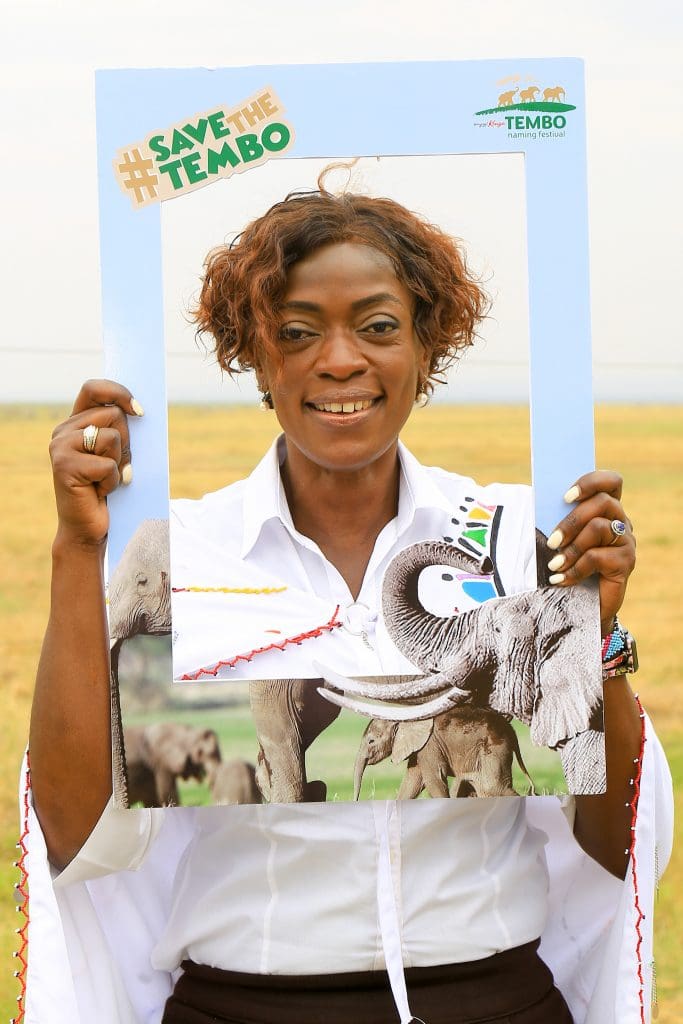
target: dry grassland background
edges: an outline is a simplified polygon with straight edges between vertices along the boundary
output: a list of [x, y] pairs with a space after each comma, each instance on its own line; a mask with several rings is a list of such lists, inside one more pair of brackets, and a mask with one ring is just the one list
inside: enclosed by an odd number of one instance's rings
[[[2, 617], [0, 656], [3, 669], [3, 727], [0, 733], [0, 872], [0, 1017], [10, 1018], [16, 1011], [17, 984], [12, 974], [17, 963], [11, 958], [19, 916], [13, 912], [13, 885], [19, 875], [13, 866], [18, 829], [16, 782], [21, 755], [27, 735], [30, 700], [42, 632], [47, 618], [51, 539], [55, 524], [47, 448], [52, 426], [66, 414], [64, 408], [0, 407], [0, 610]], [[597, 465], [618, 468], [626, 480], [624, 500], [638, 537], [639, 568], [632, 580], [622, 618], [638, 640], [641, 668], [635, 683], [668, 751], [680, 810], [683, 778], [683, 649], [681, 619], [683, 603], [683, 407], [609, 406], [597, 410]], [[416, 412], [403, 437], [418, 457], [474, 477], [483, 483], [493, 480], [518, 481], [529, 480], [527, 410], [515, 407], [436, 406]], [[241, 477], [254, 465], [276, 431], [275, 417], [240, 408], [180, 408], [171, 411], [174, 474], [173, 491], [191, 497]], [[680, 957], [683, 908], [683, 857], [679, 842], [661, 886], [657, 909], [656, 948], [660, 1011], [658, 1024], [678, 1024], [683, 1018], [683, 964]], [[248, 438], [246, 458], [235, 459], [233, 438]], [[571, 415], [571, 408], [558, 406], [558, 415]], [[677, 839], [681, 837], [680, 812]]]

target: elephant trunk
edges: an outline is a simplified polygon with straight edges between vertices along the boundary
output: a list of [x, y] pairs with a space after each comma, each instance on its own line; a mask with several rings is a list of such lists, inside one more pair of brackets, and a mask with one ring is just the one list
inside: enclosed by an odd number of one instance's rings
[[361, 750], [358, 751], [354, 766], [354, 802], [359, 800], [363, 776], [368, 763], [368, 759]]
[[112, 779], [114, 802], [115, 806], [125, 808], [129, 806], [127, 769], [123, 731], [118, 672], [119, 657], [122, 640], [118, 639], [113, 642], [110, 649], [110, 688], [111, 710], [112, 760]]
[[421, 542], [404, 549], [390, 563], [384, 578], [382, 597], [383, 614], [386, 627], [394, 643], [417, 667], [426, 672], [433, 671], [443, 660], [444, 653], [452, 649], [467, 626], [469, 612], [455, 617], [440, 617], [429, 612], [420, 604], [418, 596], [418, 582], [421, 571], [429, 566], [442, 564], [471, 573], [481, 574], [491, 568], [490, 560], [486, 559], [481, 563], [460, 551], [451, 544], [442, 542]]

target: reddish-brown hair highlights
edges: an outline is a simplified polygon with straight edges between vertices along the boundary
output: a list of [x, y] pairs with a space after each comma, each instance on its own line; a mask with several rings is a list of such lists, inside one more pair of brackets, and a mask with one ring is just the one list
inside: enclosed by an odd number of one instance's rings
[[261, 367], [263, 350], [280, 359], [278, 310], [284, 295], [289, 267], [323, 246], [350, 241], [363, 243], [385, 254], [391, 261], [398, 279], [414, 296], [414, 330], [429, 356], [429, 371], [421, 389], [430, 392], [442, 373], [457, 357], [459, 351], [473, 343], [477, 327], [489, 308], [487, 296], [467, 268], [464, 250], [453, 238], [390, 199], [350, 194], [333, 195], [323, 190], [292, 193], [254, 221], [230, 244], [219, 247], [208, 254], [199, 302], [193, 312], [198, 335], [211, 334], [218, 363], [231, 375]]

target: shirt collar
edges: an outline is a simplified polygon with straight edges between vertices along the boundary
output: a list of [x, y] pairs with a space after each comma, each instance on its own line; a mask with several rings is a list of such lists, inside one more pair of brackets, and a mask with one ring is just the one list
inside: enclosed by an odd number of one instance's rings
[[254, 547], [265, 523], [273, 519], [280, 520], [288, 530], [295, 531], [283, 486], [280, 471], [280, 466], [285, 456], [284, 435], [281, 434], [273, 443], [246, 481], [244, 501], [244, 519], [241, 558], [246, 557]]
[[[256, 545], [263, 527], [269, 520], [279, 520], [292, 535], [298, 537], [290, 512], [281, 478], [280, 467], [285, 455], [284, 435], [280, 435], [247, 479], [245, 487], [243, 537], [240, 557], [245, 558]], [[441, 509], [450, 516], [451, 505], [423, 467], [399, 440], [398, 447], [401, 470], [398, 513], [396, 525], [398, 536], [411, 525], [418, 509]]]

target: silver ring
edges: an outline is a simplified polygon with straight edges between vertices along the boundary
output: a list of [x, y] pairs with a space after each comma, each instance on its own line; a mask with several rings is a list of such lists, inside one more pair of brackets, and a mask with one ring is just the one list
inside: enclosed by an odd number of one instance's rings
[[90, 424], [83, 429], [83, 448], [86, 453], [94, 454], [99, 432], [99, 427], [93, 424]]
[[614, 537], [608, 546], [615, 544], [619, 539], [625, 535], [627, 529], [626, 525], [622, 520], [615, 519], [610, 522], [610, 527]]

